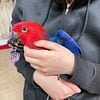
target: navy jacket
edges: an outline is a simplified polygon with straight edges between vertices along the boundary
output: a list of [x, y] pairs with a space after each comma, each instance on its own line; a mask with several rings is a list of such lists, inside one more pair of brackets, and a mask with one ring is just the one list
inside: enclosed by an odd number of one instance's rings
[[[65, 13], [67, 5], [65, 1], [66, 0], [16, 0], [16, 2], [12, 15], [12, 26], [16, 23], [21, 21], [28, 20], [36, 21], [43, 25], [49, 33], [53, 36], [56, 30], [61, 29], [65, 30], [79, 45], [81, 49], [81, 56], [76, 57], [75, 69], [74, 73], [72, 77], [68, 79], [66, 75], [62, 76], [63, 79], [70, 81], [78, 85], [82, 90], [81, 94], [76, 94], [69, 98], [72, 100], [100, 100], [100, 85], [99, 87], [100, 81], [100, 0], [75, 0], [71, 7], [70, 6], [69, 11], [66, 15]], [[29, 64], [25, 61], [23, 54], [24, 53], [20, 53], [20, 60], [15, 63], [15, 65], [17, 68], [18, 72], [20, 72], [25, 78], [24, 98], [26, 100], [46, 100], [47, 96], [47, 95], [39, 86], [35, 84], [33, 78], [33, 74], [35, 69], [32, 69]]]

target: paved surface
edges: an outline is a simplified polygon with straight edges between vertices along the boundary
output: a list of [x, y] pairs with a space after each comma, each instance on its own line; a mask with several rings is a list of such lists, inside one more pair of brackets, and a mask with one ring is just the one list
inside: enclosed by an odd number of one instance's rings
[[24, 80], [22, 76], [22, 75], [17, 72], [16, 68], [12, 63], [10, 60], [10, 54], [9, 56], [10, 50], [0, 50], [0, 100], [23, 100], [22, 95], [23, 97], [23, 91], [22, 93]]

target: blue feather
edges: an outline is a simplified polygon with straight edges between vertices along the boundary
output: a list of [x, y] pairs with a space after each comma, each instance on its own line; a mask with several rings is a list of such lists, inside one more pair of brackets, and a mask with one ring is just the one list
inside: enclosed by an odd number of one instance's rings
[[70, 36], [63, 30], [58, 30], [54, 37], [49, 36], [51, 35], [48, 36], [50, 40], [51, 41], [56, 42], [70, 50], [74, 55], [80, 55], [81, 53], [81, 51], [79, 45], [73, 40], [71, 36]]

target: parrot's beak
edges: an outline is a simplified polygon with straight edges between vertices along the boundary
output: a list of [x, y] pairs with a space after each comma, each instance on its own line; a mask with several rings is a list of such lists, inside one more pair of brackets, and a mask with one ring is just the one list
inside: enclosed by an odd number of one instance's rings
[[12, 33], [9, 40], [8, 39], [8, 44], [11, 46], [21, 48], [23, 47], [23, 45], [21, 41], [16, 33], [17, 32], [12, 32]]

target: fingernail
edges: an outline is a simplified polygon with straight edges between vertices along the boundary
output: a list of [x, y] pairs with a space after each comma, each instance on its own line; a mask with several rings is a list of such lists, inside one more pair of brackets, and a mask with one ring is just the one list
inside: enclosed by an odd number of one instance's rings
[[82, 92], [81, 91], [81, 89], [77, 88], [75, 91], [78, 93]]

